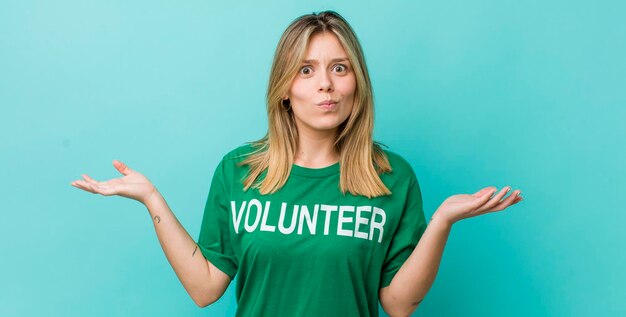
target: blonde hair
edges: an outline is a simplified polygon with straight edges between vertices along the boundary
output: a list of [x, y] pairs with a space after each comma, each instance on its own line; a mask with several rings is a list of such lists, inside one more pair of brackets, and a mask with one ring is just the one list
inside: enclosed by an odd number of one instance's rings
[[[292, 112], [282, 107], [283, 96], [287, 94], [305, 56], [308, 43], [312, 35], [323, 32], [332, 32], [338, 39], [345, 50], [356, 77], [356, 90], [351, 114], [338, 128], [334, 145], [336, 150], [340, 155], [340, 189], [343, 194], [361, 195], [369, 198], [392, 194], [377, 174], [392, 171], [387, 157], [378, 143], [372, 141], [374, 112], [372, 88], [361, 47], [354, 32], [346, 20], [334, 11], [326, 11], [316, 14], [304, 15], [294, 20], [283, 33], [276, 48], [270, 75], [267, 93], [268, 133], [261, 139], [250, 143], [256, 148], [240, 165], [249, 165], [250, 169], [243, 181], [244, 190], [257, 187], [262, 195], [276, 192], [285, 184], [291, 171], [298, 142], [298, 133]], [[258, 177], [267, 170], [265, 178]]]

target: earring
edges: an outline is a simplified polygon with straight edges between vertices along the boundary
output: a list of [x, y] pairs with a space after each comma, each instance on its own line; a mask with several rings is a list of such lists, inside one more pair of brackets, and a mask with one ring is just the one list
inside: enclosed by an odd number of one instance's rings
[[287, 98], [288, 99], [283, 99], [282, 102], [283, 110], [284, 108], [286, 112], [287, 110], [287, 112], [291, 110], [290, 100]]

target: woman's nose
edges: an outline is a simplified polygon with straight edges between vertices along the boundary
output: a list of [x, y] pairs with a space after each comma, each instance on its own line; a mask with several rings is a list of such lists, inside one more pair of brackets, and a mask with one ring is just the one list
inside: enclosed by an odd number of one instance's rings
[[333, 85], [328, 73], [329, 72], [323, 72], [325, 73], [321, 74], [321, 78], [319, 84], [318, 91], [321, 92], [329, 92], [333, 90]]

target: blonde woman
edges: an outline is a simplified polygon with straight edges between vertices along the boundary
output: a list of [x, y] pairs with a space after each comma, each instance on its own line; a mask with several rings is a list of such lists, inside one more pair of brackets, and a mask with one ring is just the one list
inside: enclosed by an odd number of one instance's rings
[[268, 132], [264, 138], [239, 147], [225, 155], [215, 170], [205, 209], [198, 241], [194, 241], [180, 224], [159, 192], [147, 178], [118, 161], [112, 163], [124, 177], [103, 182], [96, 181], [85, 175], [71, 185], [93, 193], [124, 196], [144, 203], [153, 220], [157, 236], [168, 259], [184, 287], [197, 305], [204, 307], [218, 300], [236, 275], [237, 316], [378, 316], [378, 300], [389, 316], [408, 316], [416, 309], [431, 287], [438, 270], [443, 250], [453, 224], [462, 219], [504, 209], [522, 199], [517, 190], [507, 197], [508, 186], [494, 195], [496, 188], [488, 187], [473, 194], [454, 195], [445, 200], [426, 225], [420, 188], [411, 166], [397, 154], [383, 149], [372, 140], [373, 122], [373, 101], [371, 84], [360, 44], [348, 23], [338, 13], [327, 11], [299, 17], [290, 24], [279, 41], [272, 66], [267, 94]]

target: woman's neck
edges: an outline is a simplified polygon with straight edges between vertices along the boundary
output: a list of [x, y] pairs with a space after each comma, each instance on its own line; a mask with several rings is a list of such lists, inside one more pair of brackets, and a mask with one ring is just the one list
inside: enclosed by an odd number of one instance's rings
[[299, 166], [310, 168], [320, 168], [329, 166], [339, 161], [340, 158], [338, 153], [336, 153], [334, 145], [335, 139], [335, 131], [326, 131], [313, 133], [302, 131], [304, 133], [299, 133], [298, 147], [297, 147], [294, 159], [294, 163]]

